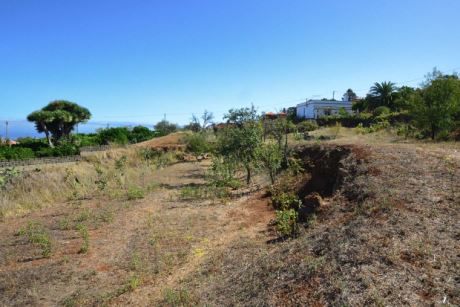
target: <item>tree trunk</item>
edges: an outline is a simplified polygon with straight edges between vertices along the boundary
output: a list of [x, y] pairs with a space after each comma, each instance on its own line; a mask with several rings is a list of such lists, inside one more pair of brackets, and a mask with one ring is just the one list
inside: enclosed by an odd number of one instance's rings
[[47, 128], [45, 126], [44, 130], [46, 137], [47, 140], [50, 147], [53, 148], [54, 148], [54, 145], [51, 140], [50, 134]]
[[284, 153], [284, 162], [287, 167], [288, 164], [288, 159], [287, 155], [288, 147], [288, 130], [286, 130], [285, 140]]
[[431, 139], [434, 140], [435, 138], [436, 132], [436, 128], [434, 124], [432, 124], [431, 127]]
[[274, 184], [275, 183], [273, 171], [271, 171], [269, 172], [271, 183]]
[[251, 169], [250, 167], [246, 167], [247, 172], [246, 181], [247, 185], [249, 185], [251, 180]]

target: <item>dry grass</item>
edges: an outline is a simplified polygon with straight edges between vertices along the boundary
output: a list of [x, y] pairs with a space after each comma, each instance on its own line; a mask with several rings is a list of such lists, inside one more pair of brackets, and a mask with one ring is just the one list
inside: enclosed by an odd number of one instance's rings
[[[456, 152], [446, 151], [441, 156], [438, 151], [420, 150], [402, 145], [369, 146], [365, 147], [353, 145], [349, 157], [341, 160], [339, 164], [343, 178], [342, 185], [316, 214], [316, 223], [310, 223], [298, 238], [271, 244], [262, 244], [249, 240], [236, 240], [228, 248], [209, 257], [199, 270], [177, 285], [175, 289], [187, 289], [188, 297], [191, 301], [197, 300], [204, 305], [285, 306], [337, 306], [344, 305], [357, 306], [442, 305], [455, 306], [459, 305], [458, 278], [460, 268], [458, 264], [459, 236], [457, 225], [460, 218], [458, 196], [455, 191], [460, 191], [459, 179], [460, 161], [451, 159], [446, 163], [443, 156], [451, 156]], [[324, 176], [329, 174], [321, 165], [334, 157], [335, 144], [328, 144], [320, 151], [307, 149], [308, 158], [321, 169]], [[306, 185], [320, 187], [317, 182], [310, 180]], [[365, 198], [356, 196], [367, 194]]]
[[[458, 279], [460, 268], [458, 264], [459, 179], [460, 161], [455, 144], [434, 145], [430, 143], [397, 141], [379, 131], [380, 142], [376, 135], [358, 135], [352, 130], [341, 128], [338, 132], [321, 129], [314, 133], [336, 133], [337, 138], [314, 146], [317, 141], [299, 142], [307, 146], [298, 154], [309, 174], [302, 174], [286, 184], [302, 198], [314, 191], [324, 198], [294, 239], [279, 239], [273, 229], [274, 213], [263, 193], [236, 193], [224, 203], [207, 197], [205, 174], [210, 161], [169, 164], [174, 154], [146, 161], [139, 157], [137, 149], [122, 149], [98, 154], [77, 165], [50, 167], [48, 172], [26, 172], [8, 188], [18, 189], [16, 198], [3, 199], [6, 216], [0, 226], [0, 305], [135, 306], [192, 306], [196, 305], [235, 306], [378, 306], [459, 304]], [[29, 203], [23, 192], [30, 193], [37, 203]], [[30, 221], [39, 223], [39, 228], [27, 227]], [[52, 243], [51, 254], [47, 254], [48, 241]], [[266, 178], [257, 178], [262, 186]]]
[[171, 147], [175, 148], [183, 146], [183, 139], [187, 134], [187, 132], [175, 132], [177, 133], [173, 133], [166, 136], [155, 138], [135, 145], [133, 146], [148, 148], [164, 148]]
[[69, 165], [41, 166], [34, 169], [24, 170], [8, 185], [4, 188], [0, 197], [0, 217], [23, 215], [34, 210], [51, 206], [56, 203], [98, 198], [119, 199], [130, 197], [132, 190], [148, 191], [157, 187], [152, 179], [157, 169], [177, 161], [176, 153], [172, 152], [165, 153], [151, 159], [141, 159], [141, 149], [132, 147], [125, 149], [115, 149], [86, 156], [84, 161]]

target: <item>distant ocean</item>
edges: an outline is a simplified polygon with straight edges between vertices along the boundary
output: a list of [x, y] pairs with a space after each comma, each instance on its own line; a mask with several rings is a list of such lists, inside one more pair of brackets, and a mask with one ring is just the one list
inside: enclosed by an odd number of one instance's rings
[[[13, 140], [24, 137], [44, 137], [44, 134], [39, 134], [36, 130], [34, 124], [24, 120], [17, 120], [13, 121], [9, 121], [8, 130], [8, 137]], [[153, 129], [153, 124], [138, 123], [128, 122], [101, 122], [91, 121], [85, 124], [80, 124], [78, 127], [78, 133], [93, 133], [97, 130], [102, 128], [113, 127], [132, 127], [140, 125]], [[6, 138], [6, 126], [5, 121], [0, 121], [0, 138]]]

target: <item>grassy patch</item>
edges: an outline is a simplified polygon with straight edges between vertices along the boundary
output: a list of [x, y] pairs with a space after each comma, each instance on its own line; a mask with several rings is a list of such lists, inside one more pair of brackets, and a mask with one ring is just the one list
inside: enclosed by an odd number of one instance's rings
[[76, 218], [75, 221], [79, 223], [86, 221], [91, 218], [91, 213], [89, 209], [87, 208], [86, 208], [82, 210]]
[[168, 288], [164, 290], [163, 295], [163, 300], [167, 305], [174, 306], [187, 306], [192, 305], [192, 303], [190, 295], [188, 291], [184, 289], [175, 290], [173, 289]]
[[141, 279], [140, 277], [136, 275], [131, 275], [126, 281], [124, 285], [117, 290], [116, 291], [113, 296], [114, 297], [116, 297], [128, 292], [130, 292], [134, 290], [140, 286], [141, 284]]
[[144, 190], [142, 188], [138, 187], [130, 187], [127, 192], [127, 196], [128, 200], [132, 200], [143, 199], [145, 196]]
[[58, 228], [61, 230], [70, 230], [71, 228], [71, 220], [67, 217], [63, 217], [65, 218], [61, 218], [58, 222]]
[[228, 198], [230, 195], [227, 188], [223, 187], [205, 186], [186, 186], [179, 191], [179, 198], [182, 200], [192, 200], [213, 199], [217, 199]]
[[78, 231], [82, 238], [82, 244], [80, 248], [79, 253], [87, 253], [89, 249], [89, 234], [87, 226], [81, 223], [80, 223], [76, 225], [76, 230]]
[[50, 236], [39, 222], [30, 221], [24, 228], [20, 229], [19, 235], [26, 236], [29, 242], [36, 245], [40, 247], [42, 256], [46, 258], [50, 257], [52, 252], [52, 241]]

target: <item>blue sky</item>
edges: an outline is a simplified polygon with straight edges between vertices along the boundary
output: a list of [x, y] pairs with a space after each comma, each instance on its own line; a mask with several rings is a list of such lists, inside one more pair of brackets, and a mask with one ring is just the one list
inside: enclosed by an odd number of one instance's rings
[[159, 121], [167, 112], [167, 119], [182, 124], [188, 122], [192, 113], [199, 113], [206, 109], [215, 113], [218, 120], [228, 108], [254, 104], [262, 111], [271, 111], [296, 104], [306, 98], [331, 97], [334, 89], [338, 98], [350, 86], [360, 95], [364, 95], [373, 82], [388, 80], [396, 82], [412, 80], [408, 85], [417, 85], [422, 77], [435, 66], [442, 70], [460, 67], [460, 25], [458, 21], [460, 0], [374, 0], [323, 1], [267, 0], [170, 0], [166, 1], [114, 0], [109, 1], [31, 0], [0, 0], [0, 119], [23, 119], [31, 112], [56, 99], [66, 99], [89, 107], [96, 121], [126, 121], [152, 123]]

